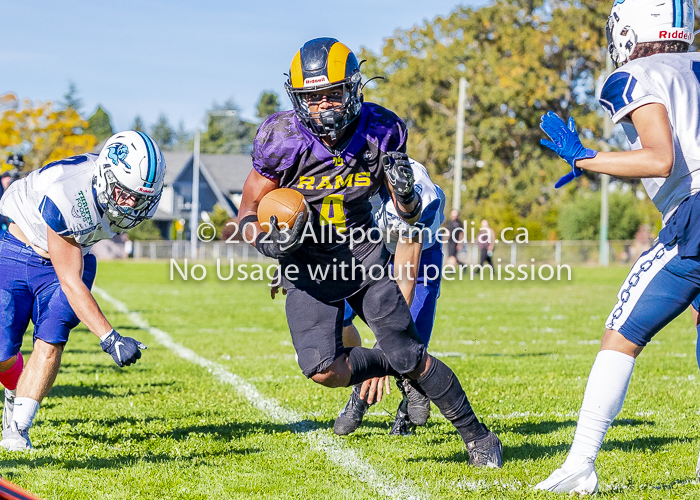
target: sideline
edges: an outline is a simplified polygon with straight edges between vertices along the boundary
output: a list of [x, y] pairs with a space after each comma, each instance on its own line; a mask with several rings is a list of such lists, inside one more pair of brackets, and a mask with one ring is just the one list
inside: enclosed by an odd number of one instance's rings
[[421, 500], [431, 498], [425, 493], [421, 492], [413, 485], [408, 482], [399, 480], [387, 474], [379, 472], [363, 459], [360, 454], [344, 445], [339, 438], [329, 435], [325, 429], [316, 429], [314, 422], [306, 419], [303, 414], [285, 408], [276, 401], [260, 394], [254, 385], [234, 373], [230, 372], [222, 365], [207, 359], [178, 343], [167, 333], [150, 325], [139, 313], [130, 311], [125, 303], [118, 300], [99, 287], [93, 286], [92, 291], [108, 302], [127, 317], [132, 323], [151, 334], [157, 342], [171, 351], [179, 357], [205, 368], [218, 380], [230, 385], [256, 408], [275, 421], [286, 424], [308, 442], [313, 449], [323, 452], [329, 459], [355, 476], [375, 491], [387, 497], [394, 499]]

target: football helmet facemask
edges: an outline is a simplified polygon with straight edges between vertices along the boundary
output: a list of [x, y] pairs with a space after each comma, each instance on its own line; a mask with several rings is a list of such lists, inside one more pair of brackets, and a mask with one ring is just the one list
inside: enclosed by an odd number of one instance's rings
[[694, 0], [667, 0], [661, 3], [657, 0], [615, 0], [612, 10], [606, 25], [606, 31], [608, 50], [615, 65], [619, 66], [629, 61], [637, 43], [678, 40], [692, 44], [694, 36], [693, 32], [694, 22]]
[[149, 136], [142, 132], [126, 131], [114, 135], [108, 139], [97, 158], [97, 169], [93, 182], [98, 202], [112, 226], [122, 230], [130, 229], [154, 215], [162, 192], [165, 169], [165, 162], [158, 146]]
[[[334, 38], [317, 38], [306, 43], [295, 55], [292, 62], [288, 79], [285, 83], [285, 88], [290, 98], [299, 121], [313, 134], [319, 137], [328, 137], [333, 140], [359, 116], [363, 100], [361, 89], [361, 74], [357, 58], [349, 48]], [[310, 98], [319, 97], [319, 92], [327, 93], [335, 90], [342, 91], [342, 98], [335, 108], [312, 113], [309, 108]], [[329, 96], [329, 101], [333, 101]]]

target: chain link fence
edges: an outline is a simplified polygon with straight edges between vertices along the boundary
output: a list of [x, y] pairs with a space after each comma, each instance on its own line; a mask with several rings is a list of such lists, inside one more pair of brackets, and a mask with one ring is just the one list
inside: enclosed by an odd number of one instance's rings
[[[533, 241], [528, 243], [496, 244], [492, 258], [494, 263], [519, 265], [520, 264], [538, 263], [580, 265], [598, 265], [600, 246], [599, 241]], [[241, 242], [230, 243], [220, 242], [200, 242], [197, 247], [197, 257], [193, 260], [208, 261], [219, 259], [233, 259], [237, 261], [256, 261], [260, 262], [273, 261], [258, 253], [251, 245]], [[134, 259], [167, 260], [172, 259], [181, 260], [186, 258], [191, 259], [189, 241], [134, 241]], [[608, 241], [610, 263], [625, 264], [633, 262], [645, 251], [650, 248], [651, 243], [644, 244], [634, 240]], [[457, 257], [462, 264], [469, 265], [479, 264], [480, 254], [478, 246], [474, 244], [465, 245]]]

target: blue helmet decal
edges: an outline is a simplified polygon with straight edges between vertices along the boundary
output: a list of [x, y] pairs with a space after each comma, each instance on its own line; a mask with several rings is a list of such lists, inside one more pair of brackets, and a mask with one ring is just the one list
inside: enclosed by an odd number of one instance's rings
[[126, 169], [131, 170], [131, 167], [125, 160], [129, 152], [128, 146], [120, 143], [116, 143], [108, 147], [108, 158], [111, 159], [114, 165], [118, 165], [119, 162], [122, 162], [126, 168]]
[[613, 6], [614, 7], [619, 4], [621, 4], [625, 2], [625, 0], [615, 0]]

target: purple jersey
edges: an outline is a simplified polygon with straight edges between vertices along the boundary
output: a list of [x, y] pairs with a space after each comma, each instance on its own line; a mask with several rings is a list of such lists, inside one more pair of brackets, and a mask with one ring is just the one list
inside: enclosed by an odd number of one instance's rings
[[370, 199], [385, 182], [382, 159], [389, 151], [405, 152], [407, 133], [405, 124], [391, 111], [372, 103], [364, 103], [354, 132], [343, 151], [332, 151], [298, 122], [294, 111], [284, 111], [270, 116], [261, 126], [256, 135], [252, 156], [254, 169], [265, 177], [279, 182], [279, 187], [293, 188], [303, 194], [312, 211], [314, 238], [305, 238], [301, 248], [282, 261], [283, 265], [294, 264], [300, 269], [299, 279], [291, 284], [327, 301], [340, 300], [358, 291], [370, 279], [331, 279], [332, 271], [327, 279], [312, 278], [308, 266], [323, 266], [362, 265], [367, 268], [375, 264], [384, 264], [387, 258], [382, 243], [363, 242], [350, 245], [348, 235], [354, 231], [368, 231], [373, 225]]

